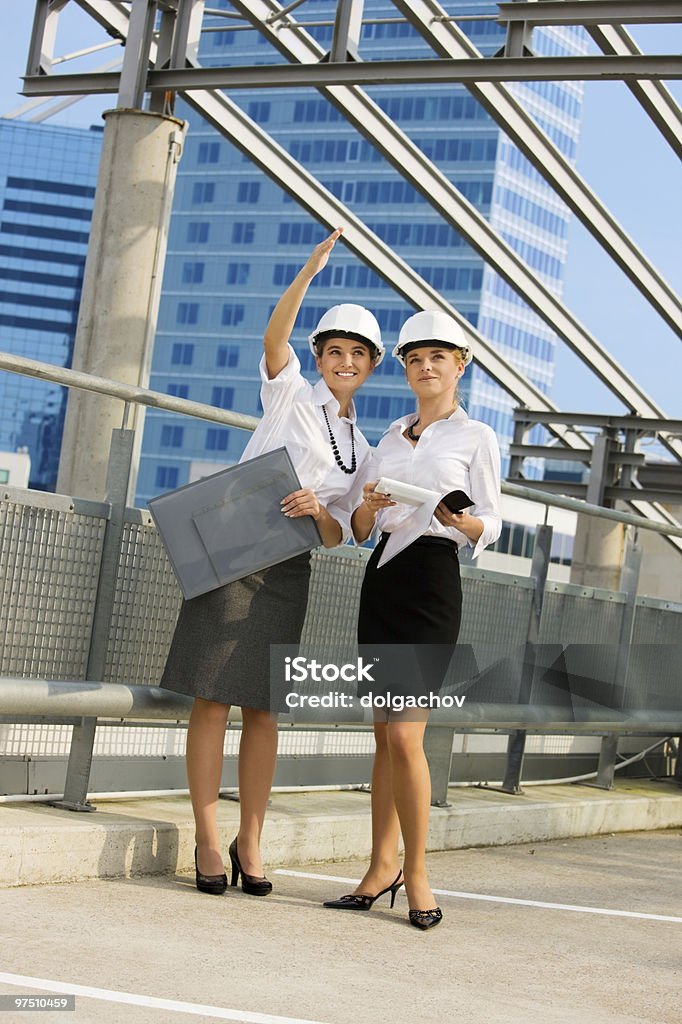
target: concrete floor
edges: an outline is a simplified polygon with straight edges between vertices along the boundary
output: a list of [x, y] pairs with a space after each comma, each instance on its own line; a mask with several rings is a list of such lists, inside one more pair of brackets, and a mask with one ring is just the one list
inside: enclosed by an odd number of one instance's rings
[[[321, 908], [321, 900], [348, 891], [348, 884], [308, 876], [360, 877], [361, 862], [301, 866], [300, 875], [271, 872], [276, 892], [261, 901], [231, 889], [223, 898], [197, 894], [191, 876], [142, 877], [11, 888], [2, 890], [0, 994], [46, 993], [34, 986], [6, 984], [10, 974], [130, 994], [193, 1004], [185, 1007], [127, 1005], [78, 993], [75, 1014], [41, 1011], [40, 1022], [156, 1024], [227, 1020], [274, 1024], [309, 1021], [319, 1024], [433, 1024], [455, 1020], [468, 1024], [662, 1024], [678, 1021], [682, 978], [682, 829], [665, 830], [429, 854], [432, 885], [444, 890], [594, 908], [593, 913], [440, 895], [445, 920], [434, 932], [420, 933], [406, 924], [407, 901], [400, 895], [392, 912], [383, 900], [369, 914], [337, 913]], [[2, 1010], [0, 1024], [27, 1024], [36, 1014]], [[606, 910], [677, 917], [678, 921], [607, 915]]]

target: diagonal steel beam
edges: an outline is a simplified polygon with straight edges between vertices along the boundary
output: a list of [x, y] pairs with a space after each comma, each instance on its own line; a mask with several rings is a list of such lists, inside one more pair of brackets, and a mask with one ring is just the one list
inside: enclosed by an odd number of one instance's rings
[[54, 56], [54, 48], [57, 31], [59, 15], [69, 0], [35, 0], [34, 16], [28, 56], [26, 75], [46, 75], [50, 73]]
[[[622, 402], [634, 412], [642, 416], [661, 415], [656, 404], [538, 278], [533, 271], [501, 237], [447, 177], [440, 171], [362, 89], [351, 86], [338, 86], [319, 90], [382, 155], [469, 243], [487, 262], [569, 346]], [[315, 64], [323, 57], [323, 50], [315, 40], [294, 23], [277, 30], [268, 22], [281, 6], [274, 0], [232, 0], [233, 6], [257, 28], [290, 61]]]
[[[662, 317], [678, 334], [682, 334], [682, 303], [670, 285], [640, 251], [621, 226], [593, 192], [577, 171], [504, 85], [488, 83], [467, 84], [468, 89], [566, 203], [580, 220]], [[480, 53], [458, 26], [448, 20], [448, 14], [436, 0], [393, 0], [394, 4], [440, 56], [455, 59], [465, 57], [481, 59]]]
[[[682, 110], [666, 86], [662, 81], [629, 80], [625, 83], [678, 156], [682, 159]], [[605, 54], [625, 56], [641, 54], [641, 51], [632, 37], [622, 25], [595, 25], [587, 28], [591, 37]]]

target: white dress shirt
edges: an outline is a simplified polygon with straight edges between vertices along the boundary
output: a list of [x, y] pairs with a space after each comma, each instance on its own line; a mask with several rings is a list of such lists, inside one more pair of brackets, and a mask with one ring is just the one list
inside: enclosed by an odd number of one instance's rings
[[[302, 376], [300, 362], [290, 345], [289, 358], [286, 366], [272, 379], [268, 378], [265, 356], [260, 361], [261, 389], [260, 393], [264, 414], [239, 460], [244, 461], [280, 447], [286, 447], [303, 487], [312, 489], [320, 502], [341, 526], [344, 542], [351, 536], [350, 515], [361, 500], [366, 466], [371, 458], [370, 446], [357, 426], [354, 406], [351, 401], [348, 417], [339, 417], [339, 404], [322, 377], [314, 386]], [[350, 426], [353, 426], [357, 469], [353, 475], [344, 473], [335, 461], [323, 412], [324, 407], [344, 465], [351, 467], [352, 455]]]
[[[415, 421], [415, 413], [409, 414], [391, 423], [376, 449], [371, 464], [365, 469], [364, 482], [377, 480], [381, 477], [388, 477], [444, 494], [456, 489], [464, 490], [474, 502], [474, 507], [465, 510], [483, 522], [483, 532], [475, 544], [454, 527], [445, 527], [433, 516], [423, 534], [452, 539], [459, 545], [473, 546], [472, 558], [476, 557], [485, 547], [499, 539], [502, 522], [500, 512], [500, 453], [495, 433], [489, 426], [471, 418], [460, 405], [448, 419], [435, 421], [424, 429], [415, 447], [402, 435], [407, 426]], [[382, 532], [394, 533], [416, 513], [413, 507], [401, 503], [378, 512], [376, 524]]]

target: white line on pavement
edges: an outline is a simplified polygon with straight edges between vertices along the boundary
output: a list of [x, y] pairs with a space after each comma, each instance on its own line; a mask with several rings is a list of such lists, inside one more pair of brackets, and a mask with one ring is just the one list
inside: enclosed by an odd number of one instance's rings
[[[434, 894], [441, 896], [447, 896], [465, 899], [508, 904], [592, 914], [682, 923], [682, 917], [653, 914], [630, 911], [565, 904], [455, 891], [440, 889], [433, 889]], [[287, 876], [333, 882], [341, 884], [350, 884], [357, 885], [360, 880], [344, 877], [323, 875], [280, 869], [276, 869], [273, 873]]]
[[152, 997], [143, 995], [74, 984], [27, 976], [0, 972], [0, 983], [18, 987], [86, 997], [106, 1001], [156, 1008], [169, 1011], [181, 1012], [202, 1017], [210, 1017], [247, 1024], [322, 1024], [322, 1022], [200, 1004]]

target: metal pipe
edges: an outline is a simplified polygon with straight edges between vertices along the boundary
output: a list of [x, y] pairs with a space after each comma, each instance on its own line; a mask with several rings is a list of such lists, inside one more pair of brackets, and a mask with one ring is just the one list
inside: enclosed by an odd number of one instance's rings
[[[0, 679], [0, 714], [37, 715], [54, 715], [74, 717], [100, 717], [125, 719], [184, 720], [188, 718], [193, 704], [192, 698], [153, 686], [77, 681], [42, 680], [12, 677]], [[559, 732], [578, 733], [601, 731], [671, 733], [682, 732], [682, 708], [663, 712], [645, 709], [615, 712], [609, 709], [575, 708], [571, 719], [557, 717], [566, 709], [541, 705], [484, 704], [473, 702], [454, 712], [450, 709], [438, 708], [431, 709], [430, 724], [450, 728], [512, 729], [545, 730], [549, 727]], [[292, 727], [304, 729], [326, 727], [331, 731], [340, 726], [345, 730], [365, 729], [372, 724], [371, 709], [362, 709], [366, 714], [355, 721], [322, 721], [318, 715], [314, 720], [293, 719]], [[239, 720], [238, 708], [230, 711], [230, 720]]]
[[164, 394], [134, 385], [123, 383], [91, 374], [30, 359], [7, 352], [0, 352], [0, 369], [26, 376], [54, 382], [69, 387], [106, 395], [125, 401], [192, 416], [251, 431], [258, 425], [258, 418], [220, 409], [201, 403]]

